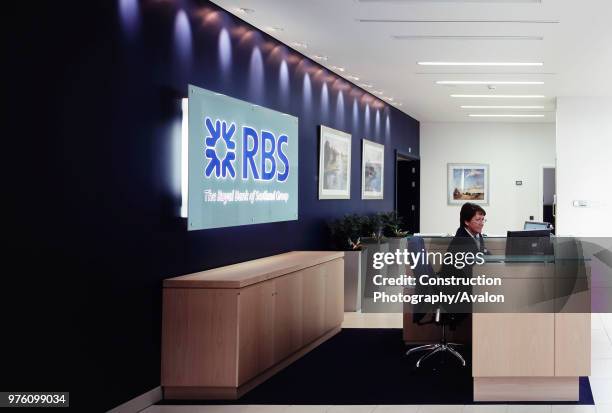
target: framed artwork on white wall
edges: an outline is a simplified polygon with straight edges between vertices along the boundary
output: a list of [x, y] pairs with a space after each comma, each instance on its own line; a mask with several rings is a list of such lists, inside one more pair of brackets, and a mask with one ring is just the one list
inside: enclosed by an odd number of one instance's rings
[[476, 204], [485, 205], [489, 205], [489, 165], [485, 164], [467, 164], [449, 163], [447, 166], [447, 186], [448, 204], [453, 205], [462, 204], [466, 202], [471, 202]]

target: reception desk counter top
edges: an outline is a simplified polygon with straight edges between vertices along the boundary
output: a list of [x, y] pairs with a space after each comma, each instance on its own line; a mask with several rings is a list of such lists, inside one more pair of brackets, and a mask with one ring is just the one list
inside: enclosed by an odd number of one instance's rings
[[199, 272], [172, 278], [164, 280], [163, 288], [241, 288], [297, 271], [336, 259], [344, 257], [344, 252], [326, 251], [294, 251], [286, 253]]

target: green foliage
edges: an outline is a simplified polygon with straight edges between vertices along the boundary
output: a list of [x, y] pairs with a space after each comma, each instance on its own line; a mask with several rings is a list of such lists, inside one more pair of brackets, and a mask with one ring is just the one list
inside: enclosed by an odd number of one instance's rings
[[380, 213], [376, 213], [378, 214], [373, 214], [362, 217], [362, 223], [361, 230], [362, 236], [375, 239], [379, 243], [382, 239], [383, 235], [382, 230], [383, 228], [382, 217]]
[[402, 218], [398, 215], [396, 211], [392, 211], [385, 213], [380, 213], [380, 217], [382, 224], [382, 229], [384, 237], [404, 237], [408, 235], [408, 231], [405, 231], [401, 229], [404, 223]]
[[332, 242], [335, 248], [339, 250], [360, 250], [361, 248], [360, 240], [362, 227], [363, 217], [357, 214], [346, 214], [343, 218], [332, 221], [329, 226]]
[[408, 235], [408, 231], [402, 231], [403, 220], [398, 216], [396, 212], [386, 212], [367, 215], [351, 214], [347, 214], [343, 218], [332, 221], [329, 226], [332, 242], [335, 248], [339, 250], [361, 250], [361, 241], [366, 242], [368, 238], [370, 241], [381, 242], [384, 237], [404, 237]]
[[374, 214], [370, 215], [363, 215], [361, 223], [361, 234], [365, 237], [370, 237], [378, 239], [382, 236], [381, 230], [382, 228], [382, 222], [379, 214]]

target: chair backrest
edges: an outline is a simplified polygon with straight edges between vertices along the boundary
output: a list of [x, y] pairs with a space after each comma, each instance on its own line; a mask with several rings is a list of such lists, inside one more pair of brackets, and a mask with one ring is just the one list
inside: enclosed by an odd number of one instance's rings
[[[427, 260], [420, 259], [415, 263], [411, 263], [413, 267], [414, 265], [413, 274], [417, 279], [422, 275], [426, 275], [435, 276], [433, 268]], [[422, 237], [414, 236], [408, 239], [408, 245], [407, 247], [409, 252], [415, 254], [421, 252], [421, 254], [426, 256], [427, 253], [424, 240]], [[422, 321], [428, 313], [432, 312], [432, 308], [431, 304], [422, 303], [412, 306], [413, 322], [418, 323]], [[429, 287], [424, 287], [417, 283], [415, 290], [415, 294], [426, 294], [431, 292]]]
[[[408, 251], [415, 254], [419, 252], [426, 255], [427, 253], [425, 246], [424, 238], [415, 236], [408, 239]], [[413, 272], [416, 277], [423, 275], [434, 275], [434, 270], [430, 263], [427, 262], [427, 260], [419, 260], [414, 267]]]

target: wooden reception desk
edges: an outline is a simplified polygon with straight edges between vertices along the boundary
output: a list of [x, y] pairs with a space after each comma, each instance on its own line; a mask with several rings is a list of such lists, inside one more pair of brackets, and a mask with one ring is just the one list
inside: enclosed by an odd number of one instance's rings
[[[537, 311], [532, 313], [473, 313], [472, 318], [472, 374], [474, 378], [474, 401], [579, 401], [579, 377], [590, 375], [591, 318], [589, 313], [555, 312]], [[540, 285], [553, 285], [552, 279], [555, 275], [555, 262], [526, 263], [510, 262], [501, 263], [486, 263], [478, 268], [479, 273], [501, 277], [506, 285], [512, 286], [512, 293], [528, 297]], [[587, 291], [573, 295], [570, 299], [590, 299]], [[551, 307], [551, 302], [542, 302], [539, 307]], [[587, 305], [577, 305], [576, 308], [590, 308], [590, 300]], [[587, 265], [586, 272], [591, 272]]]
[[236, 399], [340, 331], [343, 315], [344, 252], [297, 251], [164, 280], [163, 289], [162, 350], [161, 381], [166, 399]]
[[[491, 313], [472, 313], [472, 374], [474, 378], [474, 401], [579, 401], [579, 376], [590, 376], [591, 320], [590, 313], [578, 312], [546, 312], [540, 307], [531, 312], [512, 311]], [[502, 278], [505, 286], [511, 285], [513, 294], [527, 299], [538, 286], [555, 284], [545, 282], [559, 276], [554, 259], [537, 262], [512, 262], [501, 259], [497, 262], [488, 262], [481, 266], [474, 267], [474, 276], [484, 274]], [[425, 341], [417, 331], [420, 327], [412, 323], [412, 314], [404, 314], [404, 338], [405, 342]], [[445, 252], [452, 237], [425, 237], [426, 251]], [[485, 238], [485, 243], [492, 254], [504, 258], [506, 237]], [[590, 299], [589, 290], [582, 293], [572, 295], [571, 300], [583, 300], [579, 304], [568, 308], [590, 309]], [[584, 265], [583, 282], [590, 283], [590, 264], [585, 260]], [[439, 333], [437, 339], [427, 338], [430, 342], [439, 340]], [[439, 266], [434, 268], [435, 273], [440, 270]], [[551, 304], [544, 302], [543, 307]]]

